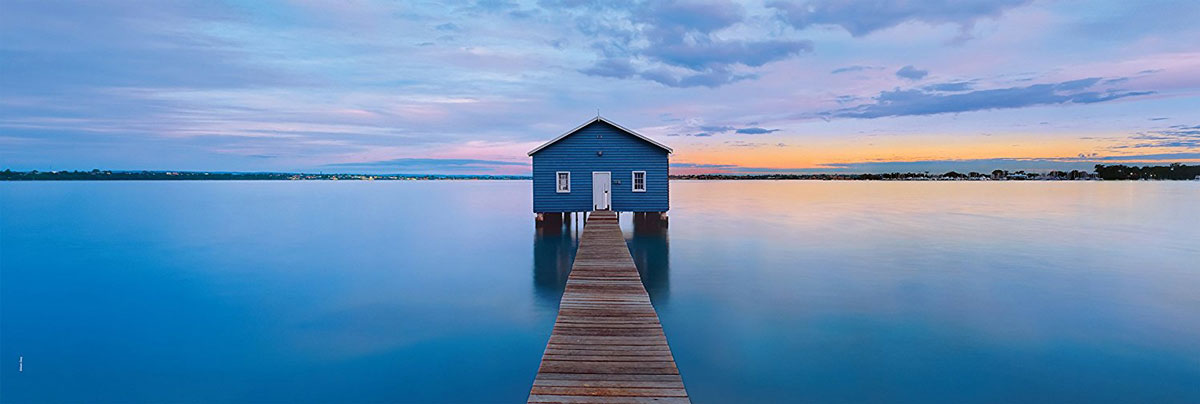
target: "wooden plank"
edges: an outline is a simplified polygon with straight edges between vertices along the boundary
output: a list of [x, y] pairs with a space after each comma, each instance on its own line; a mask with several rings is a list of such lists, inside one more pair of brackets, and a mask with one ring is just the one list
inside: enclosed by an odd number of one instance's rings
[[[651, 355], [637, 354], [627, 355], [618, 351], [604, 351], [609, 353], [604, 352], [588, 354], [583, 354], [575, 352], [552, 352], [548, 351], [544, 356], [544, 360], [569, 361], [673, 361], [673, 356], [669, 355]], [[663, 353], [667, 351], [657, 351]]]
[[558, 379], [539, 379], [534, 382], [535, 387], [539, 386], [552, 387], [618, 387], [641, 388], [660, 388], [683, 389], [683, 383], [677, 382], [643, 381], [621, 380], [580, 380]]
[[530, 403], [690, 403], [660, 322], [645, 290], [613, 212], [593, 212], [587, 220], [561, 302], [559, 313], [528, 399]]
[[641, 346], [635, 345], [605, 345], [601, 346], [590, 344], [547, 344], [547, 352], [562, 350], [589, 351], [615, 351], [628, 352], [633, 355], [636, 352], [656, 352], [663, 351], [670, 352], [668, 348], [664, 346], [654, 345], [645, 345]]
[[669, 375], [626, 374], [586, 374], [564, 373], [540, 372], [535, 383], [536, 385], [538, 380], [562, 380], [585, 381], [632, 381], [655, 382], [681, 382], [677, 376]]
[[608, 404], [636, 404], [651, 403], [674, 404], [690, 404], [688, 397], [628, 397], [624, 396], [616, 397], [611, 397], [579, 395], [531, 395], [528, 402], [533, 403], [585, 403]]
[[532, 390], [532, 394], [539, 395], [570, 395], [601, 396], [646, 397], [687, 397], [686, 391], [681, 388], [670, 389], [664, 388], [640, 388], [620, 386], [616, 387], [584, 386], [534, 386]]
[[632, 345], [593, 345], [574, 344], [570, 345], [547, 345], [546, 354], [566, 354], [599, 355], [609, 354], [630, 355], [658, 356], [671, 354], [668, 348], [651, 345], [640, 346]]

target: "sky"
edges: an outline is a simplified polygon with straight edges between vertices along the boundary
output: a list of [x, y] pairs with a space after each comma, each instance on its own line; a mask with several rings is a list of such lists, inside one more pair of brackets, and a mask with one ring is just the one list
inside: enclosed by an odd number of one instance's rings
[[529, 174], [529, 150], [599, 115], [673, 147], [672, 173], [768, 173], [1089, 169], [1096, 164], [1200, 163], [1200, 23], [1200, 2], [1193, 0], [964, 0], [679, 1], [501, 0], [436, 2], [349, 0], [327, 1], [3, 1], [0, 5], [0, 168], [51, 170], [93, 169], [477, 174]]

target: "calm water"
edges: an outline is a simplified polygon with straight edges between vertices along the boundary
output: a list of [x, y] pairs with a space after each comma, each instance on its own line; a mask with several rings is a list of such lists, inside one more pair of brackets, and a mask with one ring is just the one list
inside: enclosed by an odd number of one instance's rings
[[[575, 230], [537, 232], [531, 215], [529, 182], [77, 182], [69, 183], [0, 183], [0, 402], [341, 402], [523, 402], [535, 375], [573, 255]], [[686, 382], [695, 402], [1200, 402], [1200, 183], [674, 182], [670, 229], [633, 227], [626, 216], [627, 235]]]

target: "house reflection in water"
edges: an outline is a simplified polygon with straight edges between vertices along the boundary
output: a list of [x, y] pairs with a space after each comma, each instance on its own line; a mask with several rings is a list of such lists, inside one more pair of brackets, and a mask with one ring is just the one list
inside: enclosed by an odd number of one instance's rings
[[627, 245], [641, 277], [643, 284], [655, 305], [661, 305], [666, 304], [669, 296], [669, 263], [669, 237], [667, 221], [662, 219], [658, 213], [633, 213], [632, 223], [633, 231], [631, 236], [627, 235]]
[[557, 307], [561, 299], [574, 258], [577, 249], [578, 229], [570, 219], [563, 221], [560, 215], [550, 215], [544, 221], [538, 222], [534, 240], [534, 279], [535, 293], [539, 302], [550, 307]]
[[[575, 256], [581, 231], [577, 222], [573, 222], [568, 215], [567, 221], [559, 220], [554, 216], [548, 216], [546, 220], [538, 223], [534, 239], [534, 278], [535, 293], [539, 302], [549, 307], [557, 307], [565, 287]], [[657, 305], [665, 304], [669, 294], [669, 240], [667, 223], [656, 213], [646, 214], [632, 213], [632, 233], [626, 232], [626, 239], [630, 253], [653, 303]], [[625, 221], [630, 220], [631, 215], [622, 215], [623, 228], [629, 228]]]

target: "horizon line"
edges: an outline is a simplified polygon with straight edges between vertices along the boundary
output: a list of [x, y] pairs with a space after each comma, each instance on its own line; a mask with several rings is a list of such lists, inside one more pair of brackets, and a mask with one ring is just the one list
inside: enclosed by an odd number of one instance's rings
[[[446, 174], [440, 173], [391, 173], [283, 171], [275, 170], [253, 171], [227, 170], [182, 170], [160, 169], [101, 169], [95, 168], [88, 170], [14, 170], [7, 168], [0, 172], [28, 174], [33, 173], [91, 173], [95, 172], [122, 173], [143, 173], [166, 174], [173, 173], [196, 174], [251, 175], [311, 175], [316, 176], [413, 177], [488, 178], [533, 179], [533, 174], [495, 174], [473, 173]], [[1096, 170], [1081, 170], [1077, 168], [1062, 168], [1007, 170], [998, 168], [984, 171], [974, 170], [939, 170], [899, 171], [895, 170], [872, 172], [795, 172], [795, 169], [781, 169], [777, 171], [721, 172], [719, 167], [712, 167], [718, 169], [710, 172], [668, 173], [668, 175], [681, 177], [706, 175], [727, 176], [758, 176], [781, 175], [799, 176], [844, 175], [905, 174], [941, 175], [953, 173], [958, 174], [974, 173], [989, 174], [999, 170], [1008, 173], [1047, 173], [1056, 171], [1067, 172], [1077, 171], [1090, 173]], [[1096, 164], [1096, 166], [1163, 167], [1175, 165], [1188, 166], [1185, 161], [1155, 164]]]

